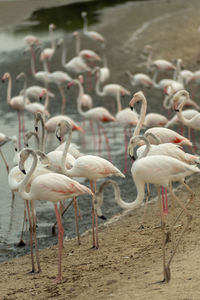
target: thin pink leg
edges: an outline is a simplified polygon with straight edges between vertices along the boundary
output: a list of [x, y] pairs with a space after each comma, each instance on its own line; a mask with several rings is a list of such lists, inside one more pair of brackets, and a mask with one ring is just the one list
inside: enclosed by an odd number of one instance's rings
[[194, 130], [192, 127], [191, 129], [191, 136], [193, 144], [194, 151], [195, 151], [196, 153], [197, 149], [196, 143]]
[[64, 231], [61, 220], [61, 216], [58, 209], [57, 204], [54, 204], [55, 211], [58, 227], [58, 275], [55, 283], [58, 283], [62, 281], [62, 271], [61, 267], [62, 261], [62, 257], [63, 239]]
[[126, 174], [128, 169], [127, 162], [127, 146], [128, 148], [127, 139], [127, 131], [125, 126], [124, 128], [124, 137], [125, 151], [125, 162], [124, 169], [123, 173]]
[[102, 126], [98, 125], [98, 155], [101, 155], [101, 145], [102, 141], [101, 136], [101, 127]]
[[94, 146], [94, 150], [96, 147], [96, 139], [93, 125], [93, 121], [91, 119], [90, 121], [90, 126], [93, 137]]
[[33, 246], [33, 237], [32, 239], [33, 227], [32, 220], [30, 212], [29, 202], [30, 201], [26, 200], [27, 212], [28, 210], [29, 223], [30, 229], [29, 227], [30, 235], [30, 241], [31, 255], [32, 267], [32, 271], [30, 272], [34, 273], [35, 271], [34, 261]]
[[[21, 111], [22, 122], [22, 126], [23, 138], [23, 143], [25, 139], [25, 127], [24, 114], [24, 110]], [[25, 144], [24, 143], [24, 145], [25, 145]]]
[[112, 162], [110, 150], [109, 140], [103, 126], [101, 126], [101, 129], [104, 135], [104, 136], [106, 143], [108, 157], [108, 159], [111, 163]]
[[164, 189], [162, 186], [162, 196], [163, 210], [164, 214], [166, 214], [167, 216], [168, 212], [168, 208], [167, 201], [165, 197], [166, 197], [166, 194], [164, 193]]
[[21, 149], [21, 118], [20, 111], [16, 112], [18, 113], [18, 142], [19, 152]]

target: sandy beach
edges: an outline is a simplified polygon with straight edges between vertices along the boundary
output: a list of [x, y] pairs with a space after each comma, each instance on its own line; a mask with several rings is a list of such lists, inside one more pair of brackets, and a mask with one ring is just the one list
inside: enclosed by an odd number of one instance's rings
[[[29, 299], [38, 299], [42, 300], [51, 299], [68, 299], [91, 300], [96, 299], [133, 300], [163, 300], [195, 300], [200, 299], [199, 274], [200, 264], [199, 212], [200, 206], [199, 195], [199, 176], [195, 175], [186, 180], [196, 195], [188, 208], [193, 218], [189, 228], [180, 245], [171, 265], [171, 281], [166, 284], [155, 283], [163, 279], [160, 218], [156, 199], [148, 205], [144, 230], [137, 230], [143, 214], [143, 206], [136, 210], [124, 212], [99, 228], [100, 249], [96, 250], [90, 249], [92, 242], [91, 231], [81, 237], [81, 245], [78, 247], [76, 240], [65, 241], [63, 252], [63, 282], [57, 285], [51, 284], [57, 275], [57, 247], [50, 247], [40, 251], [40, 256], [42, 272], [38, 274], [29, 274], [31, 264], [30, 255], [24, 256], [1, 263], [0, 294], [0, 299], [4, 300]], [[181, 56], [184, 63], [184, 68], [192, 70], [199, 70], [200, 36], [198, 31], [200, 16], [200, 3], [196, 1], [180, 1], [168, 1], [158, 4], [153, 2], [145, 3], [141, 14], [138, 6], [128, 3], [105, 10], [100, 23], [92, 28], [103, 34], [108, 42], [108, 58], [112, 71], [112, 80], [131, 88], [123, 71], [130, 69], [133, 73], [144, 72], [144, 68], [139, 67], [141, 51], [146, 44], [151, 44], [154, 49], [156, 58], [164, 58], [174, 61]], [[6, 26], [11, 24], [7, 17], [11, 16], [9, 10], [12, 4], [12, 11], [16, 14], [14, 22], [22, 21], [34, 10], [41, 7], [50, 6], [54, 1], [36, 1], [22, 1], [9, 3], [5, 1], [0, 3], [0, 26]], [[171, 224], [180, 211], [180, 207], [173, 207], [173, 203], [169, 197], [169, 214], [167, 218], [167, 225]], [[190, 195], [181, 185], [174, 191], [185, 204]], [[184, 216], [174, 231], [174, 237], [178, 237], [186, 219]], [[137, 26], [133, 27], [131, 22], [132, 18], [138, 19], [138, 24], [143, 20], [144, 27], [137, 32]], [[57, 5], [72, 1], [56, 1]], [[169, 253], [173, 244], [169, 243]], [[128, 176], [131, 183], [131, 176], [129, 172]], [[128, 191], [131, 195], [131, 185]], [[114, 197], [112, 191], [110, 197]], [[131, 91], [136, 92], [137, 88]]]

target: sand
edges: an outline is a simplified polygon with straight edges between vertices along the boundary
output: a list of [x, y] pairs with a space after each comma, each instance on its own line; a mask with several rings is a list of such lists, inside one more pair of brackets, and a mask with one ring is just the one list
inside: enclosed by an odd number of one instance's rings
[[[156, 283], [163, 278], [160, 219], [158, 208], [158, 204], [156, 200], [148, 204], [144, 230], [138, 230], [143, 212], [143, 206], [135, 211], [128, 211], [112, 222], [107, 223], [99, 229], [100, 248], [96, 250], [90, 249], [92, 241], [91, 232], [81, 237], [81, 245], [78, 247], [76, 240], [64, 242], [63, 257], [63, 282], [57, 285], [53, 284], [57, 271], [57, 247], [53, 247], [40, 251], [42, 273], [38, 274], [29, 274], [31, 266], [30, 255], [10, 260], [1, 264], [0, 291], [0, 299], [85, 299], [89, 300], [98, 299], [133, 300], [131, 299], [143, 300], [152, 299], [156, 300], [165, 299], [195, 300], [200, 299], [199, 274], [200, 264], [199, 243], [199, 211], [200, 207], [199, 196], [199, 175], [194, 175], [186, 181], [196, 194], [188, 208], [189, 212], [193, 217], [190, 225], [179, 246], [171, 265], [171, 281], [165, 285]], [[137, 14], [137, 7], [129, 4], [105, 11], [101, 23], [95, 28], [107, 37], [110, 48], [108, 58], [114, 71], [113, 78], [130, 87], [122, 71], [132, 67], [132, 71], [142, 70], [136, 65], [141, 61], [139, 57], [141, 49], [147, 44], [152, 44], [155, 50], [156, 56], [172, 60], [179, 57], [183, 59], [186, 68], [193, 70], [198, 70], [199, 46], [199, 34], [197, 30], [200, 18], [199, 3], [194, 1], [192, 6], [186, 1], [180, 5], [180, 1], [172, 3], [169, 1], [162, 5], [153, 6], [149, 3], [143, 12], [144, 16]], [[139, 34], [139, 39], [135, 41], [135, 32], [137, 28], [131, 28], [131, 18], [146, 18], [144, 22], [148, 22], [152, 16], [157, 16], [158, 20]], [[166, 218], [169, 227], [181, 209], [177, 206], [173, 207], [173, 203], [169, 197], [169, 214]], [[184, 187], [180, 186], [174, 191], [184, 204], [190, 197]], [[174, 231], [175, 239], [177, 239], [186, 221], [184, 214]], [[172, 239], [168, 246], [169, 255], [172, 250]], [[159, 19], [159, 12], [165, 15], [163, 19]], [[172, 15], [167, 14], [175, 9]], [[131, 192], [132, 186], [127, 187]], [[116, 34], [112, 34], [114, 27]], [[182, 10], [176, 10], [181, 6]]]

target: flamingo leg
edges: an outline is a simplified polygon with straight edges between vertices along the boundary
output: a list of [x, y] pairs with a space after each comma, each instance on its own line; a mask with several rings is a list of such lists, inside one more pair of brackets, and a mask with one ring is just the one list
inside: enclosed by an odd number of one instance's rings
[[31, 217], [29, 203], [27, 199], [26, 201], [26, 205], [28, 213], [29, 220], [29, 224], [30, 228], [29, 226], [30, 236], [30, 241], [31, 255], [32, 267], [32, 271], [30, 272], [34, 273], [35, 271], [34, 260], [33, 245], [32, 237], [33, 229], [32, 219]]
[[61, 85], [58, 85], [59, 93], [60, 91], [62, 101], [61, 110], [61, 114], [64, 114], [65, 112], [66, 103], [66, 99], [63, 88]]
[[21, 149], [21, 120], [20, 111], [16, 112], [18, 113], [18, 145], [20, 151]]
[[[73, 199], [72, 199], [67, 206], [63, 209], [62, 214], [62, 218], [63, 216], [68, 209], [72, 204], [73, 203]], [[52, 227], [52, 234], [54, 235], [55, 234], [55, 230], [57, 223], [57, 219], [56, 221]]]
[[39, 256], [37, 241], [36, 232], [36, 221], [35, 212], [34, 205], [34, 201], [31, 201], [31, 210], [32, 214], [33, 226], [34, 240], [35, 244], [36, 260], [38, 268], [38, 273], [42, 272], [41, 271]]
[[80, 239], [79, 226], [78, 218], [77, 209], [78, 206], [76, 197], [74, 197], [73, 200], [75, 215], [75, 222], [76, 226], [77, 240], [79, 246], [81, 243]]
[[102, 126], [98, 125], [98, 155], [101, 155], [101, 145], [102, 141], [101, 136], [101, 127]]
[[64, 231], [61, 220], [61, 216], [58, 209], [56, 202], [54, 205], [55, 211], [58, 227], [58, 274], [55, 283], [58, 283], [62, 281], [62, 271], [61, 267], [62, 261], [62, 257], [63, 239]]
[[1, 149], [0, 147], [0, 154], [3, 160], [6, 167], [7, 172], [9, 175], [9, 167], [4, 155], [3, 154], [2, 150]]
[[107, 135], [105, 131], [103, 126], [101, 126], [101, 129], [103, 133], [105, 140], [107, 149], [108, 159], [111, 163], [112, 161], [110, 151], [110, 149], [109, 140]]
[[[93, 244], [92, 248], [97, 249], [99, 248], [98, 235], [98, 219], [97, 215], [95, 211], [94, 204], [94, 197], [92, 197], [92, 232], [93, 240]], [[90, 183], [91, 189], [94, 195], [95, 195], [96, 191], [96, 181], [90, 181]], [[96, 223], [96, 236], [95, 234], [94, 223]]]
[[139, 227], [140, 231], [142, 229], [144, 229], [144, 225], [143, 225], [146, 214], [147, 207], [150, 194], [149, 184], [147, 182], [147, 195], [145, 199], [144, 210], [141, 222], [141, 225]]
[[[172, 187], [169, 187], [169, 191], [173, 198], [177, 201], [179, 205], [182, 209], [182, 210], [180, 214], [181, 215], [183, 211], [187, 217], [187, 221], [184, 228], [183, 229], [175, 246], [169, 259], [166, 267], [169, 271], [170, 273], [170, 265], [173, 258], [176, 252], [178, 246], [183, 236], [188, 228], [190, 223], [191, 223], [192, 219], [191, 213], [190, 215], [188, 211], [187, 212], [186, 206], [183, 205], [180, 199], [176, 196], [171, 188]], [[192, 200], [190, 198], [187, 204]], [[171, 279], [169, 277], [169, 280], [167, 282]]]
[[94, 121], [90, 120], [90, 126], [93, 137], [94, 147], [96, 146], [96, 139], [94, 130], [93, 126], [93, 122]]
[[125, 126], [124, 128], [124, 137], [125, 151], [125, 160], [124, 169], [123, 173], [126, 174], [128, 170], [127, 161], [127, 149], [128, 145], [127, 140], [127, 131]]
[[24, 114], [24, 110], [21, 111], [22, 127], [23, 139], [23, 141], [25, 141], [25, 127]]

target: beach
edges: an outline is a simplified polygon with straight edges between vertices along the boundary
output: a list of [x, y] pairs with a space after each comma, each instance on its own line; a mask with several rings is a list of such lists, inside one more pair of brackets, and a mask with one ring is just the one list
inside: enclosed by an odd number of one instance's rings
[[[38, 274], [29, 274], [31, 263], [30, 254], [1, 263], [0, 294], [0, 299], [8, 300], [21, 299], [68, 299], [91, 300], [95, 299], [136, 300], [162, 299], [195, 300], [200, 299], [199, 274], [200, 264], [199, 211], [200, 207], [199, 196], [199, 176], [195, 174], [186, 181], [192, 189], [195, 195], [188, 208], [189, 212], [192, 216], [192, 221], [180, 244], [171, 264], [171, 282], [164, 284], [157, 283], [163, 279], [162, 260], [162, 246], [159, 211], [156, 199], [148, 204], [143, 230], [138, 230], [144, 210], [143, 206], [133, 211], [128, 211], [121, 213], [99, 227], [99, 240], [100, 246], [98, 250], [91, 249], [92, 243], [92, 236], [90, 231], [81, 236], [81, 246], [77, 245], [76, 239], [64, 241], [62, 266], [63, 272], [63, 282], [57, 285], [53, 284], [57, 273], [57, 246], [45, 248], [39, 252], [42, 272]], [[138, 4], [128, 3], [107, 9], [103, 13], [100, 23], [92, 27], [106, 37], [108, 46], [108, 60], [112, 69], [112, 80], [130, 88], [130, 84], [124, 74], [125, 70], [130, 70], [134, 73], [146, 71], [140, 67], [141, 60], [140, 55], [144, 45], [148, 44], [152, 45], [155, 52], [155, 58], [164, 58], [174, 62], [177, 58], [182, 58], [185, 69], [199, 70], [200, 36], [198, 31], [200, 16], [200, 3], [196, 1], [165, 1], [159, 4], [154, 1], [145, 4], [141, 15]], [[30, 7], [26, 9], [27, 1], [19, 1], [24, 9], [16, 16], [16, 20], [23, 20], [23, 16], [28, 16], [35, 9], [45, 6], [47, 1], [30, 1]], [[166, 218], [169, 227], [181, 209], [169, 198], [169, 214]], [[190, 196], [186, 189], [181, 185], [174, 190], [176, 194], [185, 205]], [[179, 236], [186, 220], [184, 214], [174, 231], [175, 239]], [[131, 175], [129, 168], [127, 193], [131, 196], [132, 186]], [[138, 25], [143, 19], [143, 26], [138, 30], [137, 26], [132, 26], [132, 18], [138, 19]], [[12, 1], [12, 9], [17, 15], [18, 6], [14, 9], [16, 2]], [[4, 27], [10, 24], [8, 20], [0, 19]], [[58, 1], [57, 5], [68, 2], [66, 1]], [[115, 198], [113, 193], [110, 189], [110, 197]], [[171, 241], [167, 251], [171, 252]], [[6, 1], [0, 5], [9, 5]], [[136, 86], [131, 92], [137, 92]], [[50, 1], [47, 6], [51, 6]]]

